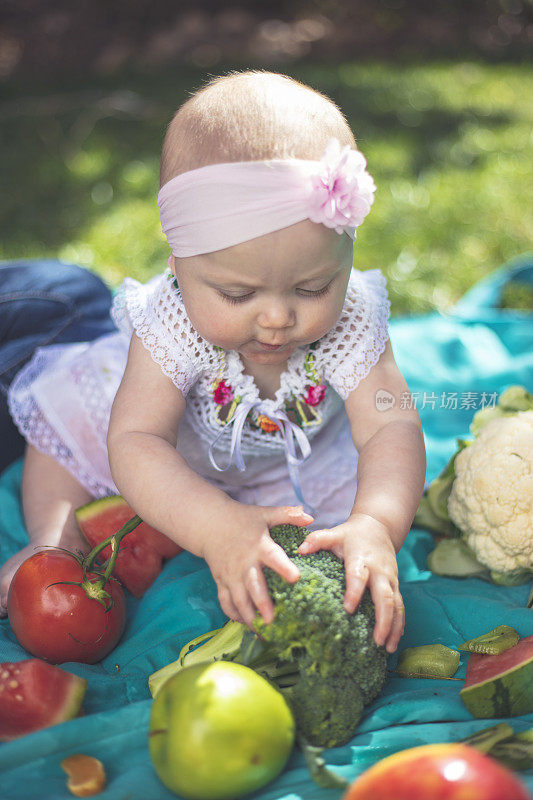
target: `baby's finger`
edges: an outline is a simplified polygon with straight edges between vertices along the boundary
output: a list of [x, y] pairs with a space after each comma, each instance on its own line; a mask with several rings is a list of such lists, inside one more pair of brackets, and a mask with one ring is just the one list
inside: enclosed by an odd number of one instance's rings
[[300, 578], [300, 572], [298, 568], [290, 559], [282, 548], [270, 539], [268, 547], [263, 550], [262, 557], [262, 563], [272, 569], [290, 583], [294, 583]]
[[245, 580], [245, 584], [256, 608], [261, 615], [266, 625], [273, 621], [274, 614], [274, 606], [269, 594], [265, 578], [262, 571], [256, 567], [252, 567], [249, 572]]
[[318, 530], [309, 533], [302, 544], [298, 547], [298, 552], [302, 554], [307, 554], [315, 552], [322, 549], [325, 550], [331, 549], [338, 541], [338, 536], [334, 531], [322, 530]]
[[244, 585], [239, 584], [232, 590], [232, 599], [234, 604], [246, 625], [253, 630], [253, 625], [256, 615], [256, 611], [252, 602], [249, 594]]
[[366, 588], [369, 577], [369, 569], [360, 556], [359, 556], [345, 566], [346, 572], [346, 591], [344, 599], [344, 607], [347, 613], [353, 613], [358, 605]]
[[389, 653], [393, 653], [397, 648], [400, 639], [403, 633], [405, 621], [405, 614], [403, 601], [399, 592], [395, 594], [394, 605], [394, 618], [390, 632], [385, 644], [386, 648]]
[[394, 617], [394, 610], [395, 594], [389, 581], [383, 576], [378, 574], [375, 578], [371, 578], [369, 585], [376, 612], [376, 624], [374, 630], [374, 641], [379, 646], [383, 646], [387, 640], [390, 633]]
[[226, 587], [219, 587], [218, 594], [219, 603], [224, 613], [231, 619], [244, 624], [244, 620], [238, 611], [233, 602], [230, 594]]
[[313, 522], [313, 516], [304, 511], [303, 506], [283, 506], [279, 507], [268, 508], [267, 513], [267, 523], [269, 527], [281, 524], [290, 524], [298, 526], [305, 526]]

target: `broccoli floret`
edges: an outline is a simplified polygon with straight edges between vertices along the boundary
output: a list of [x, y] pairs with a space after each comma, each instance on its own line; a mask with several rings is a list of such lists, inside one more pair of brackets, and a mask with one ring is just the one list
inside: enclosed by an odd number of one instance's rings
[[[346, 586], [344, 563], [328, 550], [301, 556], [296, 550], [308, 533], [308, 529], [283, 524], [270, 530], [271, 536], [287, 553], [300, 570], [300, 579], [291, 585], [271, 569], [264, 570], [268, 588], [275, 605], [274, 620], [267, 626], [259, 615], [253, 627], [279, 663], [296, 665], [300, 678], [291, 686], [278, 686], [292, 705], [300, 735], [310, 744], [321, 747], [333, 747], [346, 743], [352, 736], [362, 715], [363, 707], [374, 699], [382, 689], [386, 674], [386, 650], [374, 644], [373, 633], [375, 621], [374, 607], [369, 592], [365, 592], [356, 612], [350, 615], [344, 610], [343, 601]], [[275, 673], [267, 676], [276, 682]], [[261, 660], [266, 661], [266, 651]]]

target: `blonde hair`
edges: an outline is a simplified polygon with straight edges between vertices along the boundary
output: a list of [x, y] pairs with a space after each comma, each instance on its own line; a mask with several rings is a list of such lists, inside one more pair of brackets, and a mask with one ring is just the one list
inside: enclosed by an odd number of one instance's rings
[[215, 163], [286, 158], [319, 159], [329, 139], [334, 136], [344, 145], [356, 146], [354, 136], [342, 112], [327, 96], [290, 77], [266, 71], [250, 70], [216, 77], [195, 93], [179, 108], [168, 127], [162, 149], [160, 176], [160, 186], [181, 173]]

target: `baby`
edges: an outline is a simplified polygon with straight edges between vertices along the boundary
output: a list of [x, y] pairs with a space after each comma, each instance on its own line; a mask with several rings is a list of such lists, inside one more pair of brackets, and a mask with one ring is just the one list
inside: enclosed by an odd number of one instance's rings
[[[290, 78], [272, 73], [250, 71], [218, 77], [193, 95], [177, 112], [168, 128], [162, 151], [159, 203], [163, 228], [172, 251], [168, 270], [144, 285], [126, 279], [115, 300], [112, 315], [120, 330], [90, 343], [45, 348], [15, 379], [10, 394], [11, 413], [28, 442], [22, 485], [24, 514], [31, 543], [2, 568], [1, 602], [5, 608], [8, 586], [16, 567], [40, 545], [82, 546], [72, 512], [92, 498], [120, 492], [143, 519], [189, 551], [205, 559], [217, 585], [220, 605], [227, 616], [251, 626], [257, 611], [269, 623], [274, 611], [262, 570], [266, 565], [291, 582], [298, 581], [299, 570], [268, 534], [277, 523], [311, 527], [301, 553], [329, 549], [346, 563], [345, 611], [352, 614], [367, 587], [376, 607], [375, 641], [393, 653], [403, 632], [404, 616], [396, 560], [423, 491], [426, 456], [418, 414], [397, 401], [408, 388], [394, 360], [387, 332], [389, 306], [381, 272], [352, 270], [354, 232], [370, 209], [375, 187], [344, 116], [327, 97]], [[391, 400], [384, 412], [378, 398]]]

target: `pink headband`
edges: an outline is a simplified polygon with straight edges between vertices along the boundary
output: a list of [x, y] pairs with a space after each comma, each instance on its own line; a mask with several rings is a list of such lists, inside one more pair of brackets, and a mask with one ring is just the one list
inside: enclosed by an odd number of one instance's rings
[[345, 146], [342, 150], [338, 140], [331, 138], [320, 161], [294, 159], [241, 162], [215, 164], [186, 172], [172, 179], [161, 188], [158, 197], [162, 228], [175, 257], [185, 257], [217, 251], [286, 227], [306, 219], [323, 224], [341, 234], [345, 232], [355, 240], [355, 231], [368, 213], [374, 198], [375, 184], [366, 168], [366, 160], [360, 152]]

